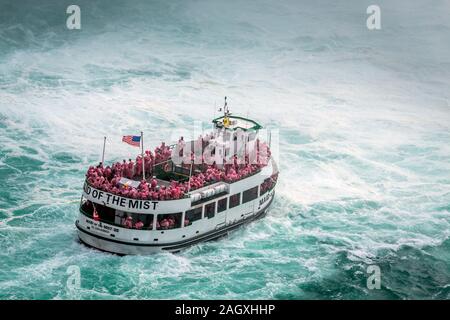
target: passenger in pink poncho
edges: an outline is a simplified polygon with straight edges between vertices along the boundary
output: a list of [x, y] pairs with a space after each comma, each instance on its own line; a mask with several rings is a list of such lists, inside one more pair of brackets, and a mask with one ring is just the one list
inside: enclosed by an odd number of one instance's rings
[[169, 221], [167, 219], [163, 219], [160, 223], [160, 228], [165, 229], [167, 229], [169, 226]]
[[137, 176], [141, 176], [142, 174], [142, 159], [140, 156], [136, 158], [136, 164], [134, 168], [134, 175]]
[[157, 181], [154, 176], [151, 181], [151, 188], [153, 191], [156, 187], [157, 185]]
[[131, 229], [133, 227], [132, 218], [131, 216], [127, 216], [126, 221], [125, 219], [124, 225], [126, 228], [130, 228]]

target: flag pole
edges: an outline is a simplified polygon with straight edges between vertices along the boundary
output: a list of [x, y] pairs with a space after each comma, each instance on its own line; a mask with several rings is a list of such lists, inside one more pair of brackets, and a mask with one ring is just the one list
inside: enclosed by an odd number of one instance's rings
[[103, 150], [102, 155], [102, 164], [104, 167], [104, 161], [105, 151], [106, 139], [106, 135], [104, 138]]
[[144, 144], [143, 135], [143, 131], [141, 131], [141, 150], [142, 164], [143, 176], [143, 180], [145, 180], [145, 169], [144, 152]]
[[190, 191], [191, 186], [190, 181], [190, 179], [192, 175], [193, 164], [194, 160], [191, 160], [191, 163], [189, 176], [188, 185], [188, 189], [187, 193], [191, 192]]

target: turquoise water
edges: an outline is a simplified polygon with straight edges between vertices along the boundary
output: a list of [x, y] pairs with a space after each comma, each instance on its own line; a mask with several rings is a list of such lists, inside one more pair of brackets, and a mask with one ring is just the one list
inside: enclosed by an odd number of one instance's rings
[[[410, 1], [376, 1], [381, 8], [382, 30], [370, 31], [366, 28], [366, 9], [373, 1], [256, 1], [140, 1], [129, 1], [125, 7], [118, 1], [19, 1], [2, 0], [0, 10], [0, 299], [153, 299], [181, 298], [358, 299], [449, 299], [450, 293], [450, 35], [449, 2], [444, 0], [425, 1], [413, 5]], [[180, 253], [120, 257], [92, 250], [78, 243], [74, 225], [86, 167], [99, 160], [104, 135], [108, 136], [106, 159], [110, 161], [135, 156], [137, 150], [120, 142], [122, 134], [137, 134], [143, 129], [148, 147], [171, 140], [176, 129], [193, 127], [195, 119], [203, 122], [205, 127], [226, 94], [232, 110], [279, 130], [279, 158], [280, 174], [276, 197], [267, 217], [219, 241], [201, 244]], [[81, 30], [66, 29], [66, 7], [74, 3], [81, 7]], [[381, 270], [381, 290], [367, 288], [367, 266], [376, 264]], [[80, 268], [80, 287], [74, 290], [67, 286], [71, 265]]]

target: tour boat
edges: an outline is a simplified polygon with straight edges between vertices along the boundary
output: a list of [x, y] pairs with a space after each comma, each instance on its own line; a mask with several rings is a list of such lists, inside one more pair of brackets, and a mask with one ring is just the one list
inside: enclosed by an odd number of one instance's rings
[[[105, 251], [122, 255], [135, 254], [144, 255], [163, 251], [176, 252], [198, 243], [215, 239], [227, 235], [230, 231], [264, 216], [273, 200], [278, 176], [277, 166], [270, 151], [270, 134], [266, 134], [268, 142], [263, 142], [259, 137], [262, 127], [256, 122], [248, 118], [231, 115], [225, 101], [223, 116], [214, 119], [212, 132], [195, 140], [185, 141], [182, 136], [178, 142], [168, 147], [164, 143], [153, 152], [143, 150], [143, 141], [139, 141], [137, 147], [142, 143], [142, 153], [133, 161], [118, 162], [106, 167], [102, 162], [97, 166], [90, 167], [86, 175], [76, 226], [80, 241], [89, 246]], [[133, 141], [124, 137], [123, 141], [132, 144]]]

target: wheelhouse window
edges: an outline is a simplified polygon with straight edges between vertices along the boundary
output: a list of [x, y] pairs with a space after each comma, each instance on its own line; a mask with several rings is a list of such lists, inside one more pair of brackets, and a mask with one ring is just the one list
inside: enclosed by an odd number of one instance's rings
[[178, 212], [180, 213], [162, 214], [157, 215], [156, 229], [159, 230], [165, 230], [179, 228], [181, 227], [182, 212]]
[[243, 198], [242, 202], [245, 203], [249, 202], [250, 201], [255, 200], [258, 196], [258, 186], [257, 186], [243, 192]]
[[208, 203], [210, 204], [205, 205], [205, 215], [209, 220], [209, 218], [213, 218], [215, 214], [216, 203], [214, 202], [212, 203]]
[[229, 197], [229, 207], [230, 209], [239, 205], [240, 205], [240, 195], [242, 194], [238, 193], [236, 194], [235, 194]]
[[278, 176], [278, 172], [270, 177], [264, 180], [264, 181], [260, 186], [260, 196], [261, 196], [269, 191], [273, 188], [276, 183]]
[[218, 202], [217, 212], [219, 213], [224, 211], [227, 210], [227, 198], [222, 198], [224, 199], [220, 199]]
[[88, 200], [84, 199], [81, 200], [80, 208], [83, 213], [87, 216], [91, 218], [92, 218], [93, 214], [94, 207], [92, 202]]
[[202, 219], [202, 206], [197, 208], [196, 208], [186, 211], [185, 216], [184, 226], [186, 226], [190, 225], [195, 221]]

